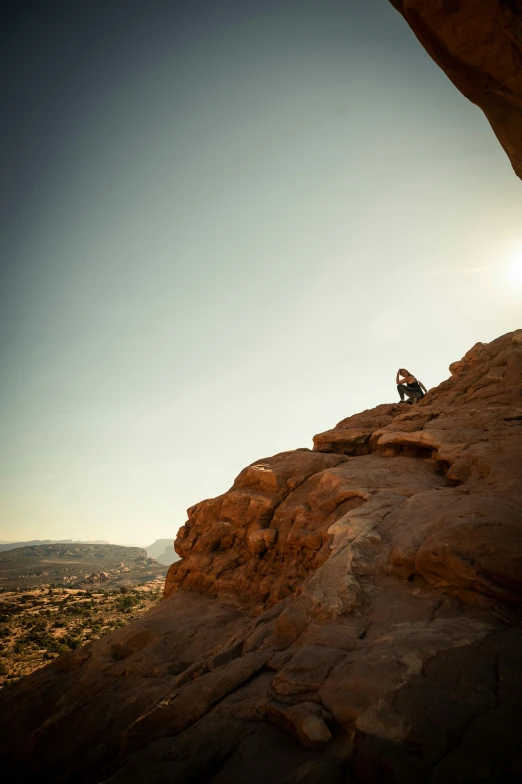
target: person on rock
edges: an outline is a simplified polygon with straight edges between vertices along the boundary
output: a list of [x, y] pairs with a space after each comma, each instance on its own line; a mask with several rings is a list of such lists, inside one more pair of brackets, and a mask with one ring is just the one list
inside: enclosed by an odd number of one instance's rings
[[[400, 397], [400, 403], [405, 403], [414, 404], [423, 397], [427, 390], [423, 384], [419, 381], [406, 369], [400, 368], [397, 373], [396, 378], [397, 389]], [[405, 400], [405, 396], [407, 396], [408, 400]]]

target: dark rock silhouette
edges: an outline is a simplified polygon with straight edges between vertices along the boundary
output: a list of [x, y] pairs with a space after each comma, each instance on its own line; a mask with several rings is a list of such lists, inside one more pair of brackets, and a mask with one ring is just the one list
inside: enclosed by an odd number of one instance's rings
[[517, 175], [522, 178], [522, 5], [519, 0], [481, 0], [477, 3], [472, 0], [448, 0], [436, 3], [429, 0], [390, 0], [393, 6], [402, 14], [420, 42], [457, 88], [471, 101], [482, 109], [499, 141], [509, 158]]

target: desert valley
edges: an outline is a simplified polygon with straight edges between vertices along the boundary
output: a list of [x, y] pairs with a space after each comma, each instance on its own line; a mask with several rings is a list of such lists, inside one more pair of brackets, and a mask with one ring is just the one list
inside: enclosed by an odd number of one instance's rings
[[149, 549], [162, 555], [166, 546], [162, 539], [146, 549], [113, 545], [106, 543], [43, 542], [20, 546], [4, 545], [0, 555], [0, 686], [9, 685], [58, 656], [100, 637], [115, 627], [125, 625], [136, 618], [158, 601], [162, 592], [167, 566], [146, 555]]

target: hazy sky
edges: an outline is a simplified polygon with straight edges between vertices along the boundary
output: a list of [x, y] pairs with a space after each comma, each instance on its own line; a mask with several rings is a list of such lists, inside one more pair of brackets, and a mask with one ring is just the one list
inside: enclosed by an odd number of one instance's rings
[[174, 537], [189, 505], [227, 490], [245, 464], [283, 450], [312, 445], [312, 436], [354, 412], [396, 399], [395, 369], [405, 365], [430, 388], [448, 376], [448, 365], [473, 345], [521, 326], [522, 281], [508, 280], [509, 264], [522, 249], [522, 188], [482, 113], [463, 98], [433, 63], [387, 0], [113, 0], [17, 2], [2, 24], [1, 225], [0, 539], [83, 538], [147, 544], [159, 537]]

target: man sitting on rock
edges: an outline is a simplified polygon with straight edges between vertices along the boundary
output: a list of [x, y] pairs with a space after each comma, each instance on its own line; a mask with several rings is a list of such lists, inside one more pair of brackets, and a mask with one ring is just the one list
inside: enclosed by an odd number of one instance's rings
[[[396, 379], [397, 389], [401, 398], [400, 403], [414, 404], [423, 397], [427, 390], [424, 385], [413, 376], [407, 369], [402, 368], [397, 371]], [[408, 400], [405, 400], [405, 395], [407, 396]], [[404, 376], [400, 380], [399, 376]]]

